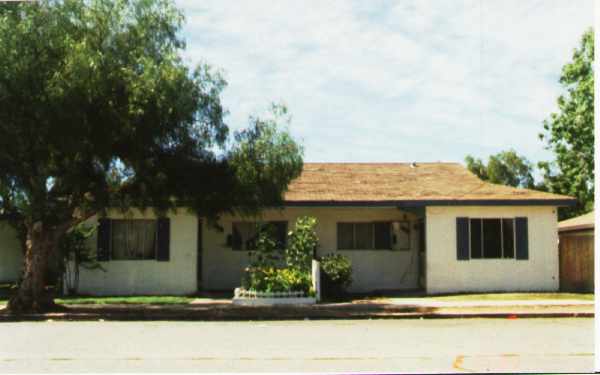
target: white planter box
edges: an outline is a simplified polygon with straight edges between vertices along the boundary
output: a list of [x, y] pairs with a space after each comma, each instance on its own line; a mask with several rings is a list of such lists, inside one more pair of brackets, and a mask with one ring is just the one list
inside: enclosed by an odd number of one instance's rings
[[271, 293], [263, 292], [247, 291], [242, 288], [236, 288], [234, 292], [234, 296], [232, 303], [236, 305], [255, 306], [291, 305], [300, 305], [315, 304], [318, 298], [306, 296], [303, 292], [277, 292]]
[[240, 297], [238, 298], [234, 297], [232, 301], [233, 305], [254, 306], [266, 306], [289, 305], [310, 305], [316, 303], [316, 297], [301, 297], [279, 298], [252, 298]]

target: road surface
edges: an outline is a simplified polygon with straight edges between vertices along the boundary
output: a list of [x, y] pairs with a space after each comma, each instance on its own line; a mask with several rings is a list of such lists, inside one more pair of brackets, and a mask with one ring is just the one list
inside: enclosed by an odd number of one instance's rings
[[165, 372], [194, 371], [258, 372], [271, 371], [310, 372], [473, 372], [518, 372], [525, 371], [548, 372], [591, 372], [593, 365], [593, 318], [563, 318], [559, 319], [475, 319], [319, 321], [237, 322], [56, 322], [0, 323], [0, 372]]

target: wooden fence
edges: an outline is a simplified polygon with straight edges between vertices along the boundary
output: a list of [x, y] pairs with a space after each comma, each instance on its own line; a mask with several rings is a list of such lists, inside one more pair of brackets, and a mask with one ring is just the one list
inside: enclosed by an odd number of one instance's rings
[[585, 232], [569, 232], [560, 234], [559, 252], [560, 266], [560, 290], [566, 292], [594, 292], [594, 240], [593, 231], [587, 231]]

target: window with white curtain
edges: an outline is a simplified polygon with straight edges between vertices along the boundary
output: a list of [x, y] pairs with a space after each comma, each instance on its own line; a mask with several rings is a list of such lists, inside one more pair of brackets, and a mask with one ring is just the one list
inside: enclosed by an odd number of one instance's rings
[[112, 248], [112, 260], [144, 260], [156, 258], [157, 238], [157, 222], [154, 220], [111, 220]]

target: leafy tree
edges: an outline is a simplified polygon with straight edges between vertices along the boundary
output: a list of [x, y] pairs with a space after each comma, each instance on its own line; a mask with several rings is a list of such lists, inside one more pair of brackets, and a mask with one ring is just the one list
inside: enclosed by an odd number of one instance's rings
[[481, 159], [475, 158], [469, 155], [464, 159], [469, 170], [483, 180], [498, 184], [526, 188], [534, 188], [535, 186], [533, 175], [533, 165], [524, 157], [519, 155], [513, 150], [503, 151], [495, 155], [491, 155], [486, 165]]
[[589, 29], [583, 36], [579, 47], [574, 50], [572, 61], [563, 66], [560, 81], [566, 92], [557, 99], [558, 112], [551, 114], [549, 119], [544, 122], [544, 133], [539, 137], [548, 144], [546, 148], [554, 152], [555, 162], [543, 162], [538, 164], [542, 171], [544, 182], [549, 191], [576, 197], [578, 201], [577, 206], [571, 209], [561, 212], [561, 219], [584, 213], [593, 209], [594, 193], [594, 74], [593, 69], [594, 47], [594, 39], [593, 30]]
[[266, 205], [278, 205], [289, 182], [301, 172], [302, 150], [285, 130], [277, 129], [285, 109], [276, 106], [273, 119], [251, 118], [249, 128], [230, 137], [220, 96], [226, 84], [222, 77], [207, 64], [191, 69], [180, 58], [185, 46], [180, 31], [184, 17], [169, 0], [88, 0], [47, 0], [32, 2], [0, 3], [0, 172], [0, 213], [9, 217], [16, 228], [21, 228], [26, 239], [23, 275], [16, 293], [8, 303], [12, 311], [41, 310], [54, 307], [53, 298], [45, 288], [48, 258], [56, 252], [60, 240], [69, 229], [95, 215], [104, 215], [109, 207], [153, 209], [160, 216], [177, 207], [186, 207], [213, 221], [223, 212], [254, 212]]

